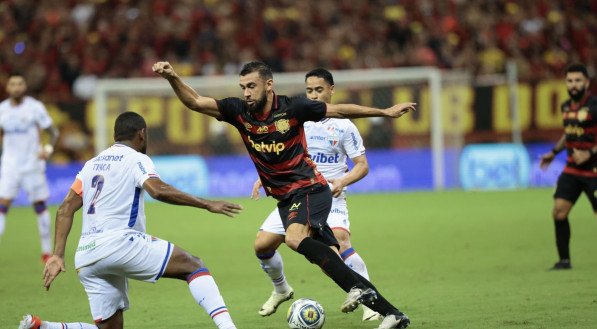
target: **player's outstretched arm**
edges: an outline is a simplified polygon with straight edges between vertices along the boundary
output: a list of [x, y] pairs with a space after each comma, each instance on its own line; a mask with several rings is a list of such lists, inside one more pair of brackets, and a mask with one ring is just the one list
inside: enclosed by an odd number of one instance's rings
[[221, 117], [215, 99], [199, 95], [195, 90], [185, 83], [175, 71], [169, 62], [157, 62], [152, 67], [153, 71], [161, 76], [168, 81], [175, 92], [177, 96], [186, 107], [194, 111], [202, 113], [217, 118]]
[[208, 210], [209, 211], [215, 213], [223, 214], [232, 218], [242, 210], [242, 206], [224, 201], [215, 201], [199, 198], [181, 191], [157, 178], [150, 178], [144, 181], [143, 187], [149, 194], [153, 198], [160, 201], [171, 204], [189, 206]]
[[353, 104], [326, 104], [327, 106], [326, 117], [333, 118], [352, 118], [375, 117], [383, 117], [398, 118], [410, 111], [415, 111], [416, 103], [401, 103], [386, 109], [380, 109], [374, 108]]
[[44, 268], [43, 275], [44, 286], [48, 291], [53, 280], [62, 272], [65, 272], [64, 258], [66, 242], [72, 226], [74, 215], [82, 206], [83, 202], [81, 196], [71, 189], [60, 206], [56, 214], [54, 250], [53, 254], [48, 260]]

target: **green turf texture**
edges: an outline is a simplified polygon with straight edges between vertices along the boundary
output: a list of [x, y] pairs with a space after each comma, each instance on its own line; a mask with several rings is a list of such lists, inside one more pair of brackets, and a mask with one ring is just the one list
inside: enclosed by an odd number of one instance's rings
[[[570, 215], [572, 235], [571, 248], [573, 271], [546, 271], [557, 259], [551, 215], [551, 189], [532, 190], [497, 192], [465, 192], [459, 191], [364, 195], [351, 195], [348, 200], [353, 236], [353, 245], [366, 262], [372, 280], [383, 295], [411, 317], [411, 328], [597, 328], [597, 222], [584, 195]], [[148, 233], [170, 241], [204, 260], [216, 281], [238, 328], [273, 329], [286, 328], [285, 315], [290, 302], [283, 304], [275, 315], [263, 318], [256, 311], [273, 290], [253, 254], [252, 244], [258, 227], [275, 205], [272, 199], [252, 200], [236, 200], [246, 208], [242, 214], [233, 219], [190, 208], [153, 203], [146, 206]], [[13, 208], [8, 215], [6, 232], [0, 243], [0, 328], [16, 328], [23, 313], [35, 313], [48, 320], [71, 322], [92, 322], [86, 296], [73, 267], [73, 255], [80, 231], [80, 218], [74, 224], [67, 250], [67, 271], [57, 279], [49, 292], [44, 291], [41, 279], [42, 271], [36, 222], [31, 208]], [[125, 328], [215, 328], [208, 316], [193, 300], [184, 282], [162, 278], [155, 284], [131, 281], [129, 293], [132, 308], [125, 313]], [[295, 298], [306, 297], [319, 301], [326, 310], [326, 329], [375, 328], [378, 323], [362, 323], [360, 309], [352, 314], [342, 314], [339, 309], [345, 294], [316, 267], [282, 245], [287, 277], [295, 290]]]

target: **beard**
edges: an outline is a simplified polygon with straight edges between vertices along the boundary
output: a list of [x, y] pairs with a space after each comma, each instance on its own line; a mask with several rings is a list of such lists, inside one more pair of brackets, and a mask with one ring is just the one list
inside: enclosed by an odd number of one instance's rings
[[[583, 87], [577, 90], [575, 89], [568, 89], [568, 93], [571, 99], [576, 102], [581, 101], [584, 96], [586, 91], [586, 87]], [[573, 91], [576, 91], [576, 93], [573, 93]]]
[[255, 103], [251, 104], [247, 103], [251, 111], [256, 112], [263, 112], [265, 106], [267, 102], [267, 98], [265, 94], [266, 93], [264, 93], [261, 98], [258, 99], [253, 102]]
[[13, 99], [20, 100], [24, 97], [25, 93], [23, 92], [14, 92], [11, 94], [9, 94], [9, 97]]

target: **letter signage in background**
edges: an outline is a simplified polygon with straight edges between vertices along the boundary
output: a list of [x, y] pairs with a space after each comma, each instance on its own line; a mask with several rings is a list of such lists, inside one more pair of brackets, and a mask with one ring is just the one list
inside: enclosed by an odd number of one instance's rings
[[530, 161], [528, 153], [526, 149], [523, 145], [509, 144], [473, 144], [465, 147], [461, 153], [460, 166], [460, 178], [463, 189], [468, 190], [488, 190], [525, 188], [529, 186]]

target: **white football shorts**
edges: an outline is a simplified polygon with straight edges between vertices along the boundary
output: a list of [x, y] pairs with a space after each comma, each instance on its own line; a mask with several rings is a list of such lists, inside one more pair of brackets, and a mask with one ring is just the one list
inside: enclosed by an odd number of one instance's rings
[[[350, 233], [350, 225], [346, 200], [343, 196], [339, 198], [333, 198], [332, 207], [327, 219], [327, 222], [331, 229], [341, 229]], [[265, 220], [259, 230], [285, 236], [285, 231], [277, 208], [275, 208]]]
[[77, 269], [80, 280], [88, 296], [91, 311], [94, 321], [98, 323], [111, 317], [119, 310], [125, 310], [129, 309], [128, 288], [128, 278], [153, 283], [157, 281], [163, 274], [171, 256], [174, 245], [167, 241], [156, 238], [140, 232], [136, 232], [117, 237], [123, 239], [128, 240], [126, 244], [108, 256], [92, 264]]
[[49, 191], [47, 182], [45, 172], [41, 171], [19, 172], [6, 172], [2, 169], [2, 175], [0, 175], [0, 198], [13, 200], [18, 194], [21, 187], [26, 191], [30, 202], [45, 201], [49, 198]]

